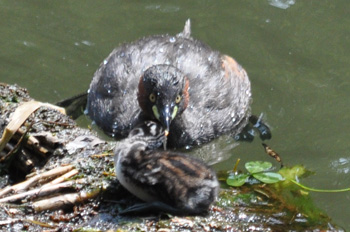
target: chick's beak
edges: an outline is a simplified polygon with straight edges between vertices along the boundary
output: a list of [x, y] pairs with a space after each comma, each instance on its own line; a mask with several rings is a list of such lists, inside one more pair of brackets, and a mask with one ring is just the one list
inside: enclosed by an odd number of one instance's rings
[[165, 151], [167, 148], [167, 137], [169, 133], [167, 130], [165, 130], [165, 134], [163, 142], [163, 147]]
[[169, 135], [169, 131], [167, 130], [165, 130], [165, 133], [164, 133], [166, 137]]

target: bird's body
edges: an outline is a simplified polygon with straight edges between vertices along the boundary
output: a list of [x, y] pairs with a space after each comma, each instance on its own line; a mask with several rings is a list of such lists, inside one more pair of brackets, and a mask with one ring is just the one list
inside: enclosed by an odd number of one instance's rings
[[108, 134], [117, 137], [126, 137], [129, 131], [142, 121], [158, 119], [152, 115], [145, 113], [137, 96], [140, 92], [142, 78], [146, 70], [156, 65], [165, 65], [174, 67], [182, 73], [184, 77], [179, 78], [184, 87], [183, 91], [179, 92], [184, 101], [188, 101], [179, 112], [170, 122], [170, 133], [168, 137], [168, 144], [172, 147], [182, 147], [203, 144], [223, 134], [237, 135], [246, 124], [250, 114], [251, 91], [248, 77], [245, 71], [233, 58], [219, 53], [200, 41], [190, 37], [190, 24], [188, 20], [183, 32], [175, 36], [163, 35], [146, 37], [131, 43], [125, 44], [115, 49], [103, 62], [95, 74], [90, 86], [87, 107], [89, 116]]
[[202, 162], [186, 155], [168, 151], [156, 150], [155, 148], [160, 145], [164, 138], [164, 130], [159, 124], [149, 121], [131, 131], [129, 137], [121, 141], [117, 146], [115, 150], [115, 166], [117, 177], [121, 184], [133, 194], [147, 203], [141, 207], [137, 206], [125, 212], [144, 211], [149, 210], [150, 207], [162, 211], [174, 214], [201, 214], [206, 212], [211, 204], [216, 198], [219, 185], [214, 171]]

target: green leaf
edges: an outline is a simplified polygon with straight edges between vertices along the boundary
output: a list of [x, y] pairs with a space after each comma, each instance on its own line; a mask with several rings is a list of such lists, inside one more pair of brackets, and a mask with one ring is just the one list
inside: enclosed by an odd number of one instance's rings
[[247, 162], [245, 165], [246, 169], [252, 174], [261, 172], [269, 170], [272, 167], [272, 163], [268, 162], [258, 161], [250, 161], [252, 162]]
[[253, 174], [253, 177], [264, 183], [269, 184], [276, 183], [285, 179], [278, 173], [268, 172], [264, 172], [266, 173], [259, 173]]
[[226, 181], [227, 184], [231, 186], [238, 187], [243, 185], [246, 181], [249, 176], [249, 174], [239, 174], [237, 175], [233, 175], [228, 177]]
[[296, 165], [294, 166], [289, 168], [285, 167], [279, 170], [278, 172], [286, 179], [293, 179], [300, 178], [302, 176], [311, 174], [310, 171], [306, 170], [306, 168], [304, 166], [300, 165]]

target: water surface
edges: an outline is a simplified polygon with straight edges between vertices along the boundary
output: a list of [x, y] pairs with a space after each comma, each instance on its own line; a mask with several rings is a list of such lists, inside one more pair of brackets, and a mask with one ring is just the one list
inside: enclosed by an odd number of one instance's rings
[[[16, 83], [29, 89], [31, 96], [41, 101], [54, 102], [87, 90], [95, 70], [114, 47], [122, 43], [135, 40], [145, 35], [167, 33], [175, 34], [182, 30], [185, 20], [191, 18], [193, 36], [204, 41], [213, 48], [236, 58], [248, 72], [252, 83], [253, 99], [252, 112], [258, 114], [263, 113], [265, 119], [272, 128], [273, 138], [268, 144], [278, 151], [287, 165], [303, 164], [316, 174], [302, 181], [307, 185], [319, 188], [332, 189], [349, 187], [350, 183], [349, 127], [350, 65], [350, 23], [349, 4], [347, 0], [329, 1], [303, 0], [252, 0], [218, 1], [213, 0], [181, 1], [85, 1], [80, 0], [70, 1], [22, 1], [0, 0], [0, 82]], [[347, 206], [350, 198], [349, 193], [329, 194], [311, 193], [317, 205], [333, 218], [335, 223], [349, 230], [348, 218], [350, 210]], [[230, 169], [238, 157], [242, 163], [251, 160], [273, 160], [264, 154], [259, 139], [251, 144], [242, 144], [229, 152], [230, 161], [216, 165], [216, 169]]]

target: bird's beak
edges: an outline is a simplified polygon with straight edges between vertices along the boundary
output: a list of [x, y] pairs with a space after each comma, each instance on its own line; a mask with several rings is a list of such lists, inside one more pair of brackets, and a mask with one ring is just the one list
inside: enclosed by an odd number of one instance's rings
[[[164, 149], [166, 149], [166, 144], [167, 136], [169, 135], [170, 131], [170, 125], [172, 121], [176, 116], [178, 111], [178, 106], [174, 106], [171, 104], [157, 104], [152, 107], [153, 114], [162, 125], [165, 131], [164, 132], [165, 138], [163, 143], [164, 145]], [[157, 107], [160, 106], [162, 107]]]
[[163, 142], [163, 147], [165, 151], [167, 148], [167, 137], [169, 133], [167, 130], [165, 130], [165, 134]]
[[161, 109], [160, 110], [159, 115], [159, 119], [158, 119], [162, 125], [165, 131], [164, 132], [165, 136], [163, 144], [164, 144], [164, 148], [166, 151], [166, 146], [167, 136], [169, 135], [170, 131], [170, 125], [177, 112], [177, 106], [173, 107], [169, 104], [165, 104], [163, 108]]
[[166, 104], [162, 110], [161, 109], [159, 120], [162, 125], [163, 126], [165, 130], [164, 133], [165, 135], [163, 144], [164, 146], [164, 150], [166, 150], [167, 140], [167, 136], [169, 135], [170, 125], [172, 120], [171, 115], [171, 108], [167, 103], [167, 106]]

